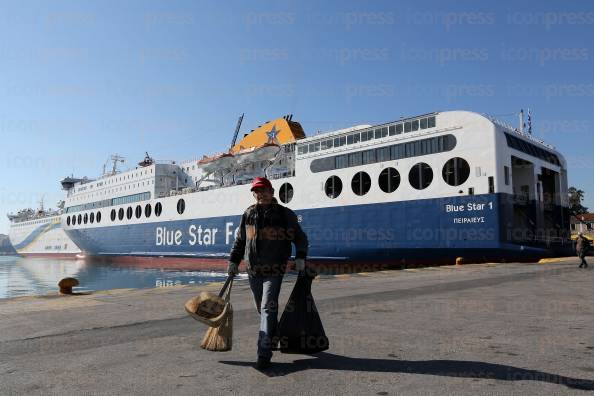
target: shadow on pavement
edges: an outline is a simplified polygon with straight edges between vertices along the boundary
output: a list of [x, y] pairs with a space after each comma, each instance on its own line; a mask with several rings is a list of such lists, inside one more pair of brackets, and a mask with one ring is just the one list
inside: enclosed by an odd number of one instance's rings
[[[471, 361], [449, 360], [436, 360], [414, 361], [391, 359], [354, 358], [323, 352], [309, 358], [296, 360], [292, 363], [273, 363], [272, 367], [261, 372], [270, 377], [283, 376], [297, 372], [310, 369], [355, 371], [362, 372], [384, 372], [418, 374], [464, 378], [492, 379], [506, 381], [537, 381], [564, 385], [572, 389], [589, 390], [594, 390], [594, 380], [575, 378], [534, 370], [499, 364]], [[239, 366], [253, 366], [253, 362], [237, 361], [219, 361], [224, 364]]]

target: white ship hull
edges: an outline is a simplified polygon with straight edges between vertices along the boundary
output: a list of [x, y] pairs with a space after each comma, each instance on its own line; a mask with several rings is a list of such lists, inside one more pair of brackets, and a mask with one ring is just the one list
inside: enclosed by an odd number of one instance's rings
[[11, 243], [19, 255], [25, 256], [52, 257], [75, 257], [81, 253], [80, 249], [77, 246], [65, 233], [60, 221], [60, 216], [56, 215], [43, 218], [30, 220], [11, 224], [9, 238]]

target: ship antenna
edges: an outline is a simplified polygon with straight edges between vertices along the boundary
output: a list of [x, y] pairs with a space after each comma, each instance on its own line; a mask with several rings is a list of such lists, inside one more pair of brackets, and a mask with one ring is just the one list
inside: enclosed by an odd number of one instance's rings
[[119, 162], [123, 163], [125, 162], [125, 158], [116, 154], [111, 156], [110, 158], [113, 163], [111, 175], [115, 175], [117, 172], [117, 163]]
[[231, 149], [232, 148], [235, 146], [236, 142], [240, 129], [244, 117], [244, 113], [242, 113], [242, 114], [238, 119], [238, 120], [234, 134], [231, 145]]
[[524, 113], [523, 109], [521, 109], [519, 115], [519, 132], [522, 133], [524, 132], [524, 125], [525, 127], [524, 120]]
[[528, 111], [527, 119], [528, 125], [528, 133], [531, 134], [532, 134], [532, 120], [531, 111], [529, 108]]

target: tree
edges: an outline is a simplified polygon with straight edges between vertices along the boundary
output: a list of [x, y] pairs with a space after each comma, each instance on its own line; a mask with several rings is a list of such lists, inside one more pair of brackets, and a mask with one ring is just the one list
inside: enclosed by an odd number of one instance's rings
[[568, 190], [569, 200], [569, 210], [571, 215], [576, 216], [583, 214], [588, 213], [588, 208], [581, 205], [584, 198], [584, 191], [571, 186]]

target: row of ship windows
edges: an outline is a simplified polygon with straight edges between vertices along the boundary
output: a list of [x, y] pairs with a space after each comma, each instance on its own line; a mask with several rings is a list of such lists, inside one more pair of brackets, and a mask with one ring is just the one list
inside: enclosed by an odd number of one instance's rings
[[[134, 216], [138, 219], [144, 214], [148, 219], [152, 214], [152, 208], [151, 204], [146, 204], [144, 207], [144, 212], [141, 205], [136, 206], [134, 211], [132, 207], [128, 207], [125, 211], [122, 207], [117, 211], [114, 209], [111, 210], [110, 217], [111, 221], [116, 221], [116, 218], [122, 221], [125, 217], [130, 220]], [[94, 212], [69, 216], [66, 218], [67, 225], [85, 224], [89, 223], [92, 224], [95, 222], [100, 223], [101, 219], [101, 212], [97, 211], [95, 216]], [[154, 209], [154, 213], [157, 218], [162, 214], [162, 203], [157, 202]]]
[[[125, 190], [129, 190], [135, 188], [145, 186], [145, 182], [119, 187], [113, 188], [108, 190], [95, 192], [75, 197], [72, 198], [72, 201], [76, 201], [85, 200], [89, 198], [102, 195], [106, 195], [112, 193]], [[146, 186], [154, 185], [154, 180], [146, 181]]]
[[560, 161], [557, 155], [533, 144], [511, 135], [507, 133], [505, 133], [507, 145], [512, 148], [551, 163], [555, 165], [560, 166]]
[[[113, 178], [109, 178], [104, 182], [100, 184], [99, 183], [95, 184], [91, 184], [79, 187], [74, 191], [78, 192], [87, 190], [87, 188], [101, 187], [103, 184], [107, 185], [127, 180], [136, 178], [136, 177], [144, 175], [148, 175], [149, 172], [146, 170], [138, 173], [130, 174]], [[150, 171], [151, 175], [153, 173], [153, 169], [151, 167]]]
[[35, 220], [37, 221], [27, 222], [23, 222], [22, 224], [18, 224], [14, 227], [20, 227], [29, 226], [32, 224], [41, 224], [50, 222], [50, 220]]
[[[444, 181], [449, 185], [454, 186], [458, 186], [466, 182], [470, 174], [470, 167], [468, 163], [465, 159], [458, 157], [454, 157], [447, 161], [442, 168], [442, 176]], [[408, 180], [410, 185], [417, 190], [422, 190], [428, 187], [433, 181], [433, 170], [429, 164], [421, 162], [414, 165], [410, 170], [408, 174]], [[378, 178], [378, 184], [381, 190], [386, 193], [392, 193], [400, 186], [401, 178], [399, 171], [391, 166], [382, 170]], [[357, 195], [361, 196], [367, 194], [371, 187], [371, 178], [367, 172], [360, 171], [353, 176], [351, 182], [351, 189]], [[343, 189], [343, 183], [340, 177], [335, 175], [329, 177], [326, 181], [324, 187], [325, 192], [328, 197], [333, 199], [338, 197], [341, 193]], [[288, 203], [292, 200], [294, 192], [293, 187], [290, 183], [284, 183], [279, 190], [279, 199], [284, 203]]]
[[306, 144], [302, 144], [298, 146], [298, 154], [305, 154], [340, 146], [354, 144], [380, 138], [402, 134], [435, 127], [436, 125], [435, 116], [428, 117], [381, 127], [365, 131], [359, 131], [342, 136], [328, 139]]
[[320, 158], [313, 160], [310, 165], [310, 170], [314, 173], [370, 164], [403, 159], [451, 151], [456, 147], [457, 141], [455, 135], [446, 135], [429, 138], [377, 148], [352, 153]]
[[66, 210], [67, 213], [87, 210], [100, 208], [104, 207], [115, 206], [123, 204], [136, 202], [150, 199], [152, 193], [148, 192], [141, 193], [99, 201], [97, 201], [85, 204], [68, 207]]

